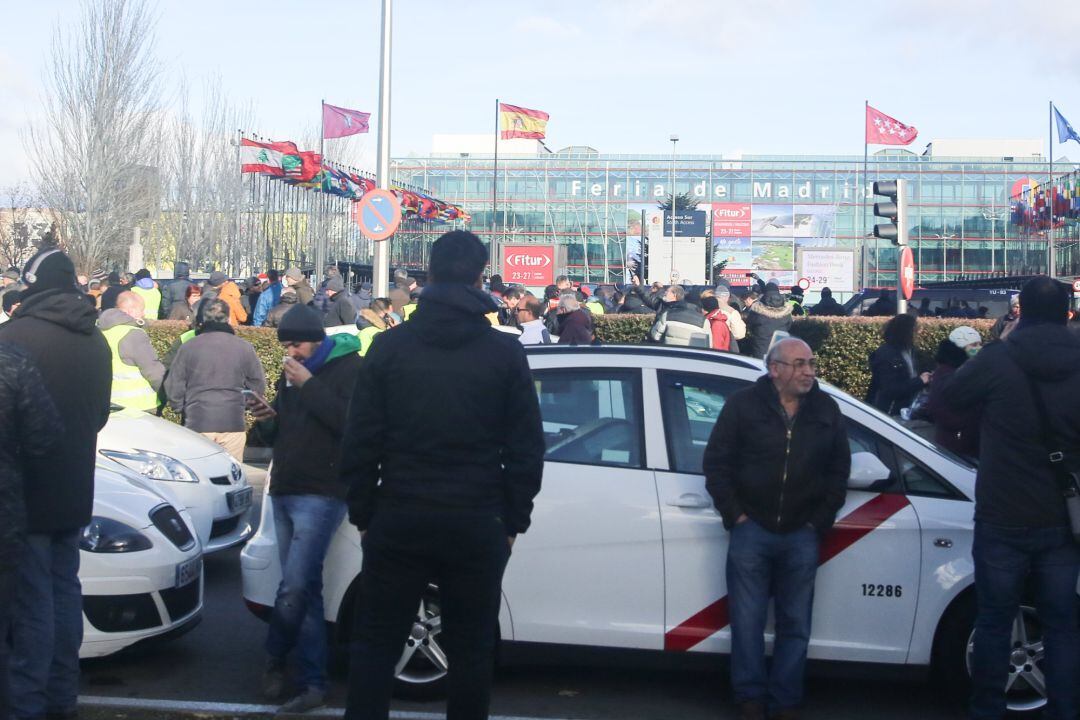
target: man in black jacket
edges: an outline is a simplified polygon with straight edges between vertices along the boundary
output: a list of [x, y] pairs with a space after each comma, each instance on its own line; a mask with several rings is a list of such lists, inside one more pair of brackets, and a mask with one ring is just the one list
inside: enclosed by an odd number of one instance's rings
[[61, 420], [36, 368], [27, 356], [15, 346], [0, 341], [0, 718], [9, 718], [8, 665], [9, 652], [7, 640], [17, 580], [17, 567], [25, 526], [24, 480], [26, 459], [32, 457], [41, 458], [51, 451], [57, 438], [62, 432]]
[[819, 302], [809, 309], [808, 315], [817, 317], [828, 316], [847, 316], [848, 314], [843, 305], [835, 300], [830, 287], [824, 287], [820, 292], [821, 297]]
[[190, 267], [188, 263], [180, 261], [174, 265], [174, 279], [164, 284], [161, 290], [161, 299], [159, 311], [159, 318], [167, 319], [174, 304], [186, 305], [187, 301], [186, 292], [188, 287], [193, 284], [190, 280]]
[[[815, 378], [816, 362], [808, 345], [798, 338], [777, 342], [765, 359], [768, 372], [751, 387], [735, 392], [727, 401], [708, 442], [703, 459], [706, 486], [730, 534], [726, 573], [731, 615], [732, 646], [731, 675], [735, 698], [744, 720], [771, 718], [792, 718], [802, 701], [804, 672], [811, 622], [813, 593], [821, 535], [831, 528], [844, 501], [851, 460], [844, 419], [836, 402], [820, 389]], [[775, 600], [775, 641], [771, 673], [766, 672], [764, 633], [770, 595]]]
[[[1002, 718], [1006, 712], [1005, 688], [1019, 677], [1030, 683], [1044, 682], [1049, 700], [1043, 715], [1048, 718], [1076, 718], [1080, 713], [1077, 679], [1080, 675], [1080, 633], [1078, 629], [1076, 589], [1080, 564], [1080, 548], [1070, 533], [1061, 483], [1049, 456], [1052, 449], [1064, 451], [1066, 464], [1073, 470], [1080, 470], [1080, 340], [1066, 328], [1069, 297], [1061, 283], [1044, 276], [1027, 282], [1019, 295], [1023, 314], [1006, 340], [989, 344], [958, 370], [944, 389], [944, 400], [956, 410], [975, 411], [980, 415], [980, 454], [976, 487], [974, 555], [978, 611], [975, 627], [970, 718]], [[1020, 658], [1011, 643], [1012, 628], [1029, 582], [1034, 583], [1034, 596], [1045, 645], [1045, 659], [1040, 672], [1023, 652]], [[1048, 448], [1042, 437], [1045, 422], [1058, 447]], [[1032, 392], [1041, 393], [1045, 416]]]
[[[452, 231], [432, 245], [429, 283], [409, 321], [376, 336], [365, 358], [350, 407], [343, 444], [342, 477], [349, 486], [349, 518], [363, 536], [363, 565], [352, 654], [347, 718], [387, 719], [395, 666], [403, 652], [419, 650], [443, 663], [450, 656], [448, 716], [454, 718], [487, 718], [502, 576], [514, 539], [529, 527], [533, 498], [540, 489], [544, 444], [538, 402], [524, 350], [515, 336], [495, 330], [485, 316], [498, 308], [480, 285], [488, 254], [481, 241], [468, 231]], [[429, 582], [439, 586], [444, 633], [432, 639], [432, 628], [416, 621], [416, 609]], [[444, 656], [438, 646], [444, 638], [449, 645]]]
[[294, 649], [298, 650], [301, 692], [282, 707], [281, 712], [304, 712], [323, 705], [326, 688], [326, 638], [322, 589], [323, 563], [331, 540], [346, 514], [346, 487], [337, 474], [347, 408], [361, 363], [358, 338], [348, 333], [326, 337], [319, 312], [307, 305], [293, 305], [281, 320], [276, 333], [287, 354], [272, 407], [260, 398], [249, 396], [248, 408], [259, 422], [259, 433], [273, 445], [273, 465], [269, 489], [283, 574], [268, 628], [267, 651], [269, 656], [262, 689], [269, 699], [276, 699], [282, 693], [286, 656]]
[[81, 593], [78, 576], [80, 531], [91, 521], [97, 434], [109, 417], [112, 368], [109, 346], [95, 323], [98, 314], [76, 287], [76, 274], [71, 260], [57, 248], [50, 248], [35, 255], [22, 270], [26, 286], [17, 316], [0, 327], [0, 340], [19, 346], [36, 365], [64, 423], [64, 431], [47, 457], [28, 460], [25, 476], [27, 533], [19, 563], [18, 591], [13, 622], [13, 649], [11, 666], [12, 714], [20, 719], [70, 713], [76, 710], [79, 672], [78, 659], [83, 627]]

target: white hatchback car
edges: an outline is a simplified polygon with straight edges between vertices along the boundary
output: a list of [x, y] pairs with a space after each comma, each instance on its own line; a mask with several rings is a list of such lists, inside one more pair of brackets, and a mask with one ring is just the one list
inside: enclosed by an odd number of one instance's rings
[[[725, 567], [728, 534], [705, 489], [701, 467], [704, 447], [727, 396], [763, 375], [761, 361], [716, 352], [658, 347], [534, 347], [527, 349], [542, 413], [547, 450], [542, 489], [537, 497], [530, 530], [518, 539], [505, 575], [500, 623], [501, 640], [517, 645], [622, 648], [672, 653], [729, 653], [730, 639]], [[834, 387], [823, 387], [839, 404], [847, 420], [853, 462], [848, 494], [836, 526], [824, 541], [816, 588], [810, 658], [932, 667], [952, 688], [965, 687], [974, 608], [972, 544], [975, 469]], [[438, 588], [429, 589], [397, 670], [399, 686], [424, 687], [441, 682], [447, 662], [439, 643]], [[270, 499], [266, 497], [259, 531], [242, 552], [243, 592], [250, 608], [263, 614], [273, 603], [280, 575]], [[1026, 606], [1017, 623], [1009, 705], [1018, 711], [1043, 705], [1042, 648], [1038, 617]], [[346, 620], [362, 562], [358, 532], [345, 522], [334, 537], [325, 566], [326, 618], [331, 622]]]
[[80, 578], [83, 596], [84, 637], [80, 652], [82, 658], [108, 655], [140, 642], [183, 634], [199, 623], [202, 610], [202, 550], [194, 531], [191, 515], [150, 483], [128, 471], [99, 464], [96, 469], [93, 518], [80, 539]]
[[98, 450], [100, 454], [167, 488], [177, 496], [182, 507], [190, 510], [198, 537], [206, 555], [244, 543], [254, 533], [250, 518], [253, 492], [239, 459], [233, 458], [218, 445], [197, 433], [151, 414], [114, 405], [109, 420], [98, 436]]

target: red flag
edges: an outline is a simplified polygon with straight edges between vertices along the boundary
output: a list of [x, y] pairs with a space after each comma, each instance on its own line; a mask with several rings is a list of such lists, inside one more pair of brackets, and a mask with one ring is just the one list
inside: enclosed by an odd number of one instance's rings
[[366, 113], [323, 103], [323, 137], [329, 139], [344, 137], [369, 131], [369, 123], [370, 113]]
[[867, 105], [865, 124], [865, 143], [870, 144], [897, 145], [908, 145], [916, 139], [918, 132], [915, 127], [906, 125], [872, 107]]

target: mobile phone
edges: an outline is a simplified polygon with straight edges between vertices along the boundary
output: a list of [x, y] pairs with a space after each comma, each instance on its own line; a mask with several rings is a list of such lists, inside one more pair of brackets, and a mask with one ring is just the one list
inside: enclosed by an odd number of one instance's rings
[[265, 400], [252, 390], [245, 388], [241, 388], [240, 391], [245, 401], [249, 399], [253, 400], [255, 404], [266, 407], [270, 407]]

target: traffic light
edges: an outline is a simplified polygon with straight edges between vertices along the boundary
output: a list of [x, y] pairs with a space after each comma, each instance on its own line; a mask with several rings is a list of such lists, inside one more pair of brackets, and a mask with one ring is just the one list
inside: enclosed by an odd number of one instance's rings
[[874, 202], [874, 215], [889, 220], [888, 224], [875, 224], [873, 234], [879, 238], [886, 239], [899, 246], [904, 246], [908, 245], [907, 207], [908, 203], [906, 181], [902, 179], [879, 181], [873, 182], [873, 194], [889, 198], [889, 202]]

